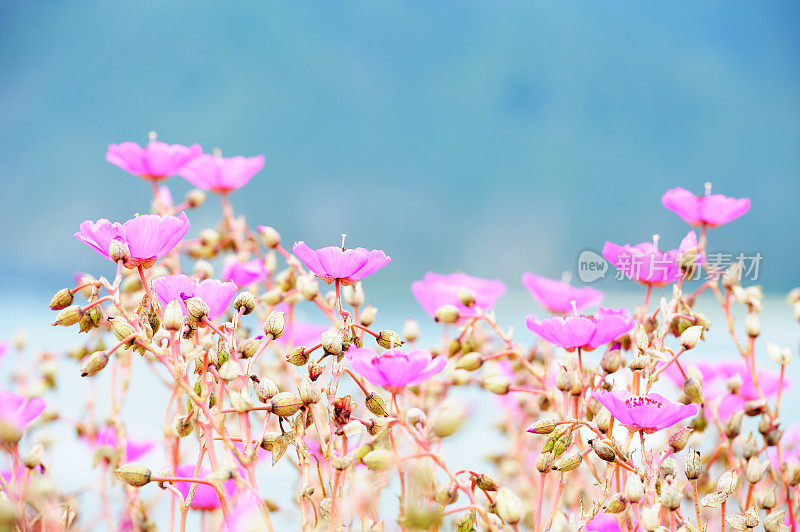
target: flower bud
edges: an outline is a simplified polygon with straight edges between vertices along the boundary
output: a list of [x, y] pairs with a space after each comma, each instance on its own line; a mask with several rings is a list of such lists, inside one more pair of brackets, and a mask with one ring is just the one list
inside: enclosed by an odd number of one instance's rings
[[650, 359], [646, 356], [635, 356], [628, 365], [628, 368], [634, 371], [640, 371], [646, 369], [650, 364]]
[[109, 257], [113, 262], [117, 263], [121, 261], [124, 264], [129, 262], [131, 258], [129, 247], [127, 243], [117, 238], [111, 240], [109, 247]]
[[342, 294], [345, 301], [350, 305], [354, 307], [362, 305], [365, 301], [365, 297], [362, 286], [360, 281], [350, 285], [344, 286], [342, 290]]
[[578, 468], [582, 461], [582, 456], [577, 453], [571, 453], [566, 455], [565, 455], [555, 462], [552, 468], [557, 471], [564, 472], [570, 471]]
[[249, 412], [254, 406], [252, 401], [250, 397], [246, 390], [241, 392], [233, 391], [229, 391], [229, 396], [231, 405], [237, 412], [242, 413]]
[[761, 323], [760, 318], [758, 314], [753, 312], [749, 312], [745, 319], [745, 329], [748, 336], [752, 338], [756, 338], [760, 335], [761, 331]]
[[259, 348], [262, 341], [262, 337], [251, 337], [253, 338], [248, 338], [241, 342], [237, 347], [237, 351], [242, 359], [247, 359], [253, 357]]
[[764, 476], [769, 465], [768, 463], [761, 464], [757, 456], [752, 456], [747, 462], [745, 469], [745, 477], [749, 483], [756, 484], [761, 481]]
[[65, 288], [58, 291], [52, 298], [49, 305], [51, 310], [61, 310], [71, 305], [74, 300], [74, 296], [70, 289]]
[[250, 378], [254, 381], [254, 388], [259, 401], [266, 404], [270, 399], [279, 393], [279, 390], [275, 383], [270, 379], [266, 377], [256, 380], [255, 376]]
[[613, 448], [606, 443], [597, 439], [592, 439], [587, 441], [591, 446], [595, 453], [599, 457], [603, 460], [607, 462], [614, 462], [616, 459], [616, 455]]
[[619, 513], [623, 511], [627, 508], [627, 501], [625, 497], [621, 494], [614, 494], [609, 500], [605, 508], [605, 512], [611, 514], [615, 514]]
[[440, 307], [436, 310], [434, 314], [434, 318], [436, 322], [447, 323], [456, 323], [459, 319], [460, 316], [458, 308], [453, 305], [447, 304]]
[[56, 317], [56, 318], [52, 325], [69, 326], [73, 325], [79, 322], [83, 314], [80, 305], [71, 305], [60, 310]]
[[573, 380], [572, 376], [570, 372], [565, 366], [561, 366], [558, 372], [556, 379], [556, 386], [560, 391], [564, 392], [568, 392], [572, 388], [573, 384]]
[[680, 343], [683, 348], [687, 350], [694, 349], [701, 339], [704, 327], [699, 325], [695, 325], [688, 328], [680, 335]]
[[199, 207], [206, 201], [207, 197], [207, 193], [203, 190], [197, 188], [193, 188], [186, 193], [185, 200], [190, 208], [195, 208]]
[[151, 471], [143, 465], [136, 463], [129, 463], [117, 468], [115, 472], [119, 478], [132, 487], [142, 487], [151, 481]]
[[651, 506], [646, 506], [641, 509], [641, 524], [643, 528], [649, 532], [652, 532], [658, 529], [661, 523], [659, 512], [659, 507], [656, 505], [649, 505]]
[[306, 364], [310, 358], [310, 354], [306, 352], [306, 348], [303, 346], [298, 346], [294, 348], [288, 353], [287, 357], [287, 361], [292, 364], [296, 366], [300, 367]]
[[402, 342], [397, 333], [391, 330], [385, 329], [380, 331], [376, 341], [380, 346], [388, 349], [392, 349], [401, 346], [403, 342]]
[[121, 341], [136, 333], [133, 327], [129, 322], [122, 318], [117, 317], [111, 320], [112, 324], [112, 330], [117, 339]]
[[419, 338], [420, 332], [420, 328], [419, 323], [412, 319], [406, 319], [401, 332], [406, 341], [411, 342], [415, 342]]
[[602, 407], [595, 416], [594, 421], [600, 431], [604, 433], [608, 432], [610, 426], [611, 416], [610, 412], [604, 407]]
[[525, 506], [521, 499], [514, 493], [506, 487], [502, 487], [497, 493], [495, 501], [495, 512], [504, 522], [511, 525], [515, 525], [521, 521], [525, 514]]
[[280, 235], [278, 231], [272, 227], [262, 225], [257, 228], [259, 234], [265, 246], [269, 248], [276, 248], [280, 245], [281, 239]]
[[263, 294], [260, 298], [261, 302], [269, 306], [273, 306], [279, 304], [283, 299], [283, 291], [279, 288], [275, 288], [270, 290]]
[[175, 433], [181, 438], [185, 437], [191, 434], [194, 428], [194, 421], [183, 416], [178, 416], [174, 424]]
[[674, 478], [677, 476], [678, 470], [676, 461], [670, 457], [666, 457], [663, 461], [659, 467], [659, 478]]
[[684, 471], [688, 480], [695, 480], [699, 478], [702, 472], [702, 459], [699, 451], [697, 451], [690, 447], [687, 454], [684, 464]]
[[44, 456], [44, 447], [41, 443], [37, 443], [26, 453], [23, 459], [23, 463], [25, 467], [29, 469], [33, 469], [43, 464]]
[[414, 407], [406, 411], [406, 421], [409, 425], [414, 426], [419, 425], [424, 427], [427, 422], [427, 416], [421, 409]]
[[241, 369], [236, 361], [231, 359], [228, 359], [221, 365], [218, 371], [220, 378], [227, 382], [231, 381], [242, 375]]
[[636, 325], [635, 343], [638, 351], [642, 352], [648, 347], [650, 341], [647, 332], [641, 323]]
[[681, 492], [676, 489], [672, 484], [664, 483], [662, 486], [660, 501], [662, 506], [670, 511], [674, 511], [680, 507], [682, 496]]
[[251, 313], [254, 309], [256, 304], [255, 298], [252, 293], [246, 291], [238, 294], [234, 300], [233, 305], [234, 309], [238, 312], [242, 312], [243, 315], [247, 315]]
[[475, 293], [471, 290], [467, 288], [459, 288], [457, 291], [457, 295], [461, 304], [467, 307], [471, 307], [475, 304], [476, 298]]
[[108, 355], [103, 351], [97, 351], [88, 356], [83, 362], [81, 368], [81, 377], [93, 376], [105, 368], [109, 360]]
[[629, 474], [624, 489], [624, 493], [627, 500], [634, 504], [640, 502], [644, 497], [645, 492], [643, 483], [638, 474]]
[[492, 375], [483, 379], [483, 387], [495, 394], [500, 395], [506, 395], [510, 390], [511, 382], [506, 378], [499, 375]]
[[182, 310], [178, 301], [176, 300], [172, 300], [167, 305], [163, 313], [163, 321], [162, 323], [165, 329], [175, 332], [180, 330], [183, 326], [184, 318]]
[[268, 335], [275, 339], [279, 338], [283, 334], [285, 327], [285, 312], [272, 311], [267, 318], [264, 324], [263, 328], [265, 335]]
[[289, 417], [295, 414], [302, 406], [302, 400], [297, 395], [290, 392], [282, 392], [275, 395], [270, 402], [272, 413], [281, 417]]
[[391, 451], [384, 449], [375, 449], [370, 451], [362, 458], [362, 462], [370, 469], [374, 471], [385, 471], [391, 468], [394, 464], [394, 457]]
[[304, 377], [299, 388], [299, 397], [304, 404], [314, 404], [320, 401], [322, 395], [321, 390], [318, 384], [314, 382], [308, 377]]
[[719, 491], [715, 491], [706, 495], [702, 498], [700, 502], [702, 506], [710, 508], [715, 508], [720, 507], [722, 503], [726, 501], [728, 497], [728, 494]]
[[457, 501], [458, 497], [458, 490], [453, 484], [447, 485], [442, 484], [438, 487], [436, 491], [435, 498], [436, 502], [444, 506], [451, 504]]
[[369, 411], [378, 416], [384, 417], [389, 415], [385, 402], [381, 396], [373, 392], [366, 396], [365, 400], [365, 404]]
[[781, 472], [791, 486], [795, 486], [800, 484], [800, 466], [797, 462], [789, 461], [782, 464], [780, 468]]
[[766, 532], [775, 532], [782, 531], [785, 527], [784, 523], [785, 519], [786, 510], [771, 511], [765, 518], [764, 525]]
[[536, 462], [536, 466], [537, 470], [541, 473], [546, 473], [552, 469], [553, 464], [555, 460], [555, 455], [551, 452], [543, 452], [538, 455]]
[[775, 507], [777, 502], [776, 499], [774, 488], [771, 487], [760, 490], [757, 490], [754, 494], [754, 501], [757, 507], [763, 509], [770, 510]]
[[184, 301], [188, 314], [198, 321], [200, 321], [209, 314], [209, 308], [205, 301], [199, 297], [191, 297]]
[[319, 294], [319, 285], [317, 280], [315, 277], [308, 275], [303, 275], [298, 278], [296, 285], [298, 290], [305, 299], [311, 301], [315, 299]]
[[321, 344], [325, 352], [335, 356], [340, 356], [343, 352], [343, 340], [340, 332], [336, 330], [329, 330], [321, 333]]
[[366, 327], [369, 327], [375, 320], [377, 315], [378, 309], [371, 305], [367, 305], [362, 311], [359, 317], [360, 323]]
[[732, 439], [739, 435], [743, 419], [744, 411], [738, 411], [733, 413], [727, 421], [725, 427], [725, 433], [728, 438]]
[[456, 369], [463, 369], [467, 371], [472, 371], [476, 370], [482, 366], [483, 362], [482, 355], [477, 352], [470, 352], [460, 357], [456, 365]]
[[556, 421], [551, 418], [545, 418], [539, 420], [532, 424], [530, 428], [526, 431], [538, 434], [549, 434], [553, 432], [556, 427]]
[[786, 365], [790, 363], [792, 359], [792, 352], [789, 347], [781, 348], [777, 345], [771, 342], [767, 342], [766, 347], [767, 353], [771, 360], [780, 365]]
[[668, 442], [673, 451], [677, 453], [683, 450], [687, 444], [690, 437], [694, 429], [687, 427], [682, 427], [677, 431], [670, 436]]
[[740, 531], [746, 531], [748, 527], [747, 528], [746, 520], [744, 516], [734, 514], [725, 516], [725, 520], [729, 526], [735, 530]]
[[759, 525], [759, 517], [758, 512], [755, 506], [751, 506], [743, 515], [745, 519], [745, 523], [747, 527], [751, 529]]
[[696, 379], [689, 377], [684, 383], [683, 390], [688, 399], [693, 403], [703, 405], [704, 401], [701, 384]]
[[738, 475], [733, 471], [727, 471], [722, 474], [718, 480], [717, 485], [717, 491], [724, 493], [728, 495], [732, 494], [735, 490], [737, 486], [738, 482]]
[[619, 370], [623, 362], [623, 358], [619, 349], [610, 349], [605, 352], [601, 358], [600, 366], [607, 374], [612, 374]]
[[431, 428], [434, 434], [441, 438], [448, 437], [457, 431], [461, 426], [465, 418], [465, 412], [459, 407], [455, 405], [447, 405], [436, 413], [431, 423]]
[[488, 492], [492, 492], [497, 491], [499, 487], [495, 480], [489, 476], [485, 474], [480, 474], [482, 475], [475, 476], [474, 479], [476, 486], [480, 489]]

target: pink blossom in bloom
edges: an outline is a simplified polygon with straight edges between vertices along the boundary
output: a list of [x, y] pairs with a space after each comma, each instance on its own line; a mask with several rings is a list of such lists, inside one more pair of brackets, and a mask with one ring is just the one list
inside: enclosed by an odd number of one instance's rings
[[447, 362], [446, 357], [440, 356], [433, 358], [430, 352], [422, 350], [412, 350], [407, 353], [397, 349], [388, 350], [380, 354], [368, 348], [350, 348], [345, 354], [352, 368], [374, 385], [383, 387], [388, 390], [396, 392], [405, 387], [417, 385], [443, 369]]
[[586, 525], [584, 530], [587, 532], [622, 532], [617, 519], [613, 514], [599, 513], [588, 523]]
[[44, 400], [38, 397], [28, 398], [20, 396], [8, 391], [0, 390], [0, 425], [21, 433], [42, 413], [45, 408], [46, 404]]
[[178, 300], [186, 316], [186, 310], [184, 301], [192, 297], [200, 297], [209, 307], [208, 319], [213, 320], [223, 315], [233, 300], [238, 289], [234, 283], [221, 281], [214, 279], [208, 279], [201, 281], [195, 280], [184, 274], [173, 275], [158, 277], [153, 280], [153, 287], [163, 307], [173, 300]]
[[565, 314], [573, 311], [572, 302], [573, 300], [578, 311], [588, 307], [598, 305], [603, 298], [603, 293], [590, 287], [580, 288], [574, 287], [565, 282], [538, 276], [530, 272], [525, 272], [522, 277], [522, 282], [538, 304], [552, 312]]
[[550, 343], [560, 346], [569, 351], [579, 348], [591, 350], [614, 340], [632, 329], [634, 322], [629, 313], [626, 309], [618, 309], [600, 308], [596, 314], [592, 316], [577, 315], [565, 316], [557, 316], [540, 321], [532, 314], [528, 315], [526, 322], [528, 328]]
[[694, 226], [706, 225], [710, 227], [716, 227], [727, 223], [747, 213], [750, 208], [750, 199], [746, 198], [737, 199], [718, 194], [698, 196], [683, 188], [674, 188], [667, 191], [662, 198], [662, 204], [668, 209], [676, 213], [685, 221]]
[[[209, 511], [214, 510], [220, 507], [220, 501], [216, 490], [212, 487], [206, 484], [201, 484], [197, 483], [194, 495], [190, 507], [196, 510], [202, 510]], [[177, 477], [204, 479], [211, 471], [201, 467], [198, 477], [194, 476], [195, 465], [186, 465], [177, 467], [175, 472]], [[236, 491], [235, 479], [230, 479], [223, 483], [223, 488], [228, 497], [232, 497]], [[192, 483], [179, 481], [174, 484], [185, 498], [191, 489]]]
[[[681, 242], [679, 248], [667, 251], [660, 251], [657, 246], [657, 242], [645, 242], [632, 246], [628, 244], [622, 246], [606, 241], [603, 250], [603, 257], [616, 267], [624, 276], [642, 283], [657, 286], [662, 286], [676, 281], [682, 277], [683, 273], [678, 262], [681, 256], [697, 249], [698, 245], [696, 234], [691, 230]], [[705, 260], [703, 255], [696, 255], [695, 264], [702, 264]]]
[[[501, 281], [478, 278], [459, 272], [444, 275], [433, 272], [427, 272], [421, 281], [415, 281], [411, 286], [412, 293], [426, 312], [433, 317], [438, 309], [445, 305], [453, 305], [458, 308], [461, 322], [475, 316], [478, 308], [482, 310], [489, 310], [493, 308], [496, 300], [505, 293], [506, 287]], [[459, 296], [459, 290], [470, 290], [475, 296], [475, 303], [472, 307], [468, 307], [461, 303]]]
[[112, 240], [117, 240], [127, 244], [130, 252], [130, 260], [124, 264], [128, 268], [134, 268], [140, 266], [144, 268], [151, 268], [158, 259], [169, 253], [180, 241], [189, 229], [189, 222], [185, 214], [181, 212], [179, 216], [149, 214], [137, 216], [122, 224], [104, 219], [94, 222], [87, 220], [80, 225], [80, 231], [74, 236], [111, 261], [109, 251]]
[[617, 390], [613, 391], [599, 390], [593, 394], [604, 407], [622, 424], [632, 430], [643, 430], [648, 433], [664, 429], [698, 413], [699, 406], [695, 404], [686, 405], [672, 402], [657, 393], [651, 393], [644, 396], [634, 396], [627, 390]]
[[323, 247], [316, 250], [311, 249], [304, 241], [294, 242], [293, 252], [315, 275], [329, 284], [337, 280], [344, 285], [350, 285], [370, 275], [388, 264], [391, 259], [381, 250], [368, 250], [364, 248], [345, 249], [334, 246]]
[[221, 276], [224, 281], [231, 281], [240, 287], [249, 285], [254, 283], [258, 283], [267, 278], [269, 273], [263, 261], [258, 258], [245, 262], [240, 261], [234, 256], [229, 256], [224, 263]]
[[120, 167], [130, 173], [149, 180], [161, 180], [178, 173], [185, 164], [202, 154], [202, 148], [197, 143], [189, 147], [177, 144], [170, 145], [156, 141], [150, 141], [147, 146], [142, 147], [133, 142], [125, 142], [118, 144], [110, 144], [105, 159], [110, 163]]
[[[151, 441], [141, 441], [126, 439], [126, 445], [125, 462], [133, 462], [148, 453], [155, 447], [155, 443]], [[118, 448], [118, 435], [116, 430], [112, 427], [106, 427], [97, 431], [93, 438], [88, 439], [89, 444], [93, 447], [103, 447]]]
[[180, 170], [179, 175], [195, 186], [203, 189], [221, 193], [227, 193], [242, 187], [258, 172], [263, 168], [265, 161], [263, 156], [247, 157], [238, 156], [229, 158], [211, 154], [203, 154], [193, 159]]

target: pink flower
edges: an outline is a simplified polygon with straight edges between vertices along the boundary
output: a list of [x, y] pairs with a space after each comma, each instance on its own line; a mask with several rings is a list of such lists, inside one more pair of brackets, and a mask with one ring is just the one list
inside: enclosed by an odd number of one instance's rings
[[445, 367], [447, 360], [445, 356], [432, 357], [431, 353], [423, 350], [412, 350], [406, 353], [398, 349], [392, 349], [379, 354], [368, 348], [351, 348], [345, 353], [352, 368], [374, 385], [383, 387], [388, 390], [396, 392], [405, 387], [417, 385], [433, 375], [439, 372]]
[[[214, 510], [220, 507], [220, 501], [216, 490], [212, 487], [206, 484], [197, 483], [194, 495], [190, 507], [196, 510], [204, 510], [209, 511]], [[175, 472], [177, 477], [202, 479], [208, 475], [210, 471], [204, 468], [200, 469], [198, 477], [194, 476], [195, 465], [184, 465], [178, 467]], [[231, 497], [235, 494], [236, 489], [235, 479], [230, 479], [223, 483], [223, 488], [226, 494]], [[192, 483], [179, 481], [174, 484], [185, 498], [189, 493]]]
[[4, 358], [8, 350], [8, 345], [4, 342], [0, 342], [0, 362]]
[[557, 316], [540, 321], [532, 314], [528, 315], [526, 322], [528, 328], [552, 344], [560, 346], [569, 351], [579, 348], [591, 350], [614, 340], [632, 329], [634, 322], [629, 313], [626, 309], [618, 309], [600, 308], [596, 314], [592, 316], [575, 315], [571, 316]]
[[231, 281], [240, 287], [260, 282], [268, 277], [269, 273], [263, 261], [257, 258], [243, 263], [234, 256], [230, 256], [225, 260], [221, 276], [224, 281]]
[[695, 404], [688, 404], [674, 403], [656, 393], [651, 393], [644, 396], [634, 396], [627, 390], [617, 390], [610, 392], [603, 390], [597, 390], [594, 395], [620, 423], [632, 430], [643, 430], [649, 433], [664, 429], [698, 413], [699, 406]]
[[[488, 310], [493, 308], [496, 300], [505, 293], [506, 287], [501, 281], [482, 279], [459, 272], [444, 275], [433, 272], [427, 272], [421, 281], [414, 282], [411, 286], [412, 293], [426, 312], [433, 317], [438, 309], [445, 305], [453, 305], [458, 308], [461, 322], [475, 316], [478, 308], [482, 310]], [[459, 297], [459, 290], [470, 290], [475, 296], [475, 303], [471, 308], [462, 304]]]
[[674, 188], [666, 192], [662, 198], [662, 204], [668, 209], [676, 213], [685, 221], [693, 226], [706, 225], [710, 227], [716, 227], [727, 223], [747, 213], [750, 208], [750, 198], [737, 199], [718, 194], [698, 196], [683, 188]]
[[0, 425], [10, 428], [20, 433], [24, 431], [43, 411], [46, 405], [45, 401], [39, 397], [27, 398], [20, 396], [8, 391], [0, 390]]
[[160, 205], [160, 209], [171, 209], [174, 205], [173, 197], [172, 197], [170, 189], [166, 186], [161, 185], [158, 189], [157, 201]]
[[617, 519], [613, 514], [599, 513], [588, 523], [586, 524], [585, 529], [586, 532], [622, 532]]
[[226, 522], [226, 530], [229, 532], [251, 532], [265, 529], [264, 519], [261, 513], [261, 500], [255, 495], [251, 493], [240, 498]]
[[391, 260], [382, 250], [374, 250], [370, 251], [364, 248], [345, 249], [334, 246], [323, 247], [316, 250], [311, 249], [304, 241], [294, 243], [293, 252], [315, 275], [329, 284], [337, 280], [344, 285], [350, 285], [368, 276], [388, 264]]
[[210, 154], [204, 154], [197, 157], [181, 168], [179, 175], [195, 186], [203, 189], [221, 193], [226, 193], [241, 188], [259, 171], [263, 168], [265, 161], [263, 155], [252, 157], [243, 157], [239, 156], [227, 158]]
[[[138, 441], [127, 438], [126, 447], [125, 462], [133, 462], [148, 453], [155, 447], [155, 443], [150, 441]], [[92, 447], [109, 447], [114, 449], [118, 447], [118, 438], [117, 431], [112, 427], [106, 427], [97, 431], [93, 438], [87, 439]]]
[[[657, 246], [657, 242], [645, 242], [632, 246], [627, 243], [623, 247], [607, 241], [603, 249], [603, 257], [613, 264], [624, 276], [642, 283], [657, 286], [662, 286], [676, 281], [682, 277], [683, 273], [678, 262], [679, 257], [697, 249], [698, 244], [695, 232], [691, 230], [680, 244], [678, 250], [660, 251]], [[695, 262], [698, 264], [703, 263], [705, 259], [703, 255], [697, 255]]]
[[565, 282], [538, 276], [530, 272], [525, 272], [522, 277], [522, 282], [539, 305], [552, 312], [566, 314], [573, 310], [571, 301], [575, 301], [575, 306], [578, 311], [588, 307], [598, 305], [603, 298], [603, 292], [589, 287], [581, 288], [574, 287]]
[[80, 225], [80, 232], [75, 233], [75, 237], [85, 243], [110, 260], [109, 251], [112, 240], [117, 240], [127, 244], [130, 252], [130, 260], [124, 264], [128, 268], [134, 268], [140, 266], [144, 268], [151, 268], [158, 259], [169, 253], [180, 241], [189, 229], [189, 222], [185, 214], [181, 213], [178, 217], [167, 215], [161, 216], [153, 214], [137, 216], [122, 224], [104, 219], [94, 222], [87, 220]]
[[153, 288], [164, 308], [171, 300], [178, 300], [186, 316], [187, 312], [183, 301], [192, 297], [200, 297], [209, 307], [208, 319], [213, 320], [223, 315], [234, 298], [238, 289], [234, 283], [224, 282], [214, 279], [207, 279], [200, 282], [182, 274], [158, 277], [153, 280]]
[[188, 162], [202, 154], [202, 148], [197, 143], [189, 147], [177, 144], [170, 145], [156, 141], [152, 141], [144, 148], [133, 142], [125, 142], [118, 144], [110, 144], [105, 159], [110, 163], [120, 167], [130, 173], [149, 180], [160, 180], [176, 174]]

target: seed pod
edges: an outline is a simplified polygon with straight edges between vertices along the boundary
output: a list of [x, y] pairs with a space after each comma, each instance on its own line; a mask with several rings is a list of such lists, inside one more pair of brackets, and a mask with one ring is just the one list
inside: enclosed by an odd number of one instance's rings
[[693, 403], [701, 405], [705, 404], [704, 403], [704, 399], [700, 382], [693, 378], [688, 378], [684, 383], [683, 390], [685, 394], [689, 399]]
[[613, 514], [619, 513], [623, 511], [627, 508], [627, 501], [625, 497], [621, 494], [614, 494], [609, 500], [606, 506], [605, 511], [606, 513]]
[[329, 330], [322, 333], [321, 338], [321, 344], [326, 353], [336, 356], [340, 356], [343, 352], [343, 342], [341, 334], [339, 331]]
[[738, 482], [738, 475], [733, 471], [725, 471], [718, 480], [717, 485], [717, 491], [724, 493], [728, 495], [732, 494], [735, 490], [737, 486]]
[[50, 310], [61, 310], [71, 305], [74, 300], [74, 296], [71, 290], [67, 288], [65, 288], [58, 291], [52, 298], [49, 304]]
[[682, 495], [671, 483], [662, 483], [662, 490], [660, 498], [661, 505], [665, 508], [671, 511], [674, 511], [680, 507]]
[[281, 417], [289, 417], [295, 414], [302, 406], [302, 400], [296, 394], [289, 392], [282, 392], [275, 395], [271, 400], [270, 404], [272, 413]]
[[642, 353], [649, 345], [649, 338], [647, 332], [642, 324], [637, 324], [636, 328], [635, 341], [637, 349]]
[[363, 456], [362, 461], [368, 468], [374, 471], [385, 471], [391, 468], [394, 463], [394, 457], [391, 451], [384, 449], [375, 449], [370, 451]]
[[641, 509], [641, 523], [643, 528], [649, 532], [655, 531], [659, 528], [661, 521], [660, 522], [659, 507], [656, 505], [649, 505], [651, 506], [646, 506]]
[[205, 301], [197, 296], [186, 299], [184, 303], [187, 309], [187, 313], [198, 321], [200, 321], [209, 314], [209, 308]]
[[403, 342], [399, 337], [396, 332], [391, 330], [385, 329], [379, 332], [376, 342], [382, 347], [389, 349], [401, 346]]
[[285, 312], [272, 311], [264, 323], [263, 330], [265, 335], [269, 335], [272, 339], [277, 339], [283, 334], [285, 327]]
[[761, 323], [758, 313], [750, 312], [746, 317], [745, 322], [745, 326], [746, 334], [751, 338], [756, 338], [760, 335], [761, 331]]
[[765, 518], [764, 527], [767, 532], [777, 532], [782, 529], [782, 525], [784, 525], [786, 510], [771, 511]]
[[764, 488], [766, 489], [759, 490], [754, 493], [754, 501], [757, 507], [763, 509], [770, 510], [775, 507], [777, 503], [774, 488]]
[[233, 305], [234, 308], [237, 312], [242, 311], [243, 315], [248, 315], [254, 310], [256, 302], [255, 303], [255, 298], [252, 293], [248, 292], [240, 292], [234, 300]]
[[482, 366], [483, 362], [481, 354], [477, 352], [470, 352], [460, 357], [456, 365], [456, 369], [462, 369], [468, 371], [472, 371], [476, 370]]
[[521, 499], [514, 493], [506, 487], [501, 487], [497, 493], [495, 501], [495, 512], [504, 522], [511, 525], [515, 525], [521, 521], [525, 514], [525, 506]]
[[780, 468], [782, 474], [787, 480], [790, 485], [793, 486], [800, 484], [800, 466], [795, 462], [784, 462]]
[[465, 418], [465, 412], [460, 407], [453, 405], [449, 405], [436, 412], [431, 424], [431, 429], [435, 435], [441, 438], [448, 437], [457, 431], [461, 426]]
[[670, 457], [667, 457], [661, 464], [659, 468], [659, 478], [674, 478], [677, 476], [678, 470], [676, 461]]
[[485, 491], [490, 492], [497, 491], [499, 487], [497, 483], [492, 478], [485, 474], [481, 474], [481, 475], [474, 477], [475, 482], [477, 487]]
[[389, 427], [389, 422], [388, 418], [382, 417], [371, 418], [369, 425], [366, 427], [368, 433], [373, 436], [377, 436], [377, 435], [385, 430]]
[[127, 263], [130, 261], [131, 257], [128, 243], [118, 239], [117, 237], [111, 240], [109, 247], [109, 258], [116, 263], [120, 262]]
[[758, 512], [755, 506], [751, 506], [743, 515], [745, 519], [745, 523], [748, 528], [753, 528], [759, 525], [759, 517]]
[[319, 385], [314, 382], [308, 377], [304, 377], [299, 388], [299, 396], [304, 404], [314, 404], [320, 401], [322, 394]]
[[231, 405], [237, 412], [242, 413], [249, 412], [254, 406], [252, 401], [249, 395], [246, 390], [241, 392], [233, 391], [229, 391], [229, 396]]
[[668, 442], [670, 446], [676, 453], [682, 451], [687, 444], [690, 437], [693, 432], [693, 429], [686, 427], [682, 427], [676, 432], [670, 436]]
[[752, 484], [758, 484], [764, 476], [769, 465], [769, 463], [761, 464], [757, 456], [752, 456], [747, 462], [745, 469], [745, 477], [748, 482]]
[[83, 313], [79, 305], [72, 305], [66, 307], [59, 311], [53, 324], [53, 325], [70, 326], [79, 322]]
[[271, 379], [267, 378], [258, 379], [254, 377], [251, 377], [254, 383], [254, 388], [259, 401], [266, 404], [274, 396], [279, 393], [279, 389]]
[[645, 356], [637, 356], [628, 364], [628, 368], [634, 371], [640, 371], [646, 369], [650, 364], [650, 359]]
[[184, 318], [182, 310], [177, 300], [172, 300], [167, 305], [163, 313], [163, 325], [165, 329], [175, 332], [181, 329], [184, 322]]
[[555, 455], [551, 452], [541, 452], [537, 458], [536, 465], [537, 470], [541, 473], [546, 473], [552, 469], [552, 466], [555, 460]]
[[680, 336], [680, 342], [682, 347], [687, 350], [694, 349], [701, 339], [704, 327], [699, 325], [695, 325], [686, 329]]
[[728, 438], [732, 439], [740, 434], [743, 417], [743, 411], [738, 411], [733, 413], [727, 421], [725, 427], [725, 433]]
[[608, 374], [612, 374], [619, 370], [623, 362], [621, 351], [618, 349], [610, 349], [605, 352], [601, 358], [600, 365], [603, 370]]
[[298, 277], [296, 285], [299, 292], [306, 300], [313, 301], [319, 294], [319, 285], [315, 277], [307, 275], [303, 275]]
[[557, 471], [564, 472], [570, 471], [578, 468], [582, 461], [582, 456], [577, 453], [571, 453], [562, 457], [556, 462], [554, 464], [552, 468]]
[[363, 310], [359, 318], [360, 323], [365, 327], [369, 327], [375, 320], [377, 316], [378, 310], [377, 308], [371, 305], [367, 305]]
[[181, 438], [185, 437], [191, 434], [194, 428], [194, 421], [183, 416], [178, 416], [174, 424], [175, 431], [177, 435]]
[[440, 307], [435, 311], [434, 316], [434, 321], [442, 323], [455, 323], [459, 320], [460, 314], [458, 309], [455, 305], [447, 304]]
[[129, 463], [123, 465], [115, 470], [118, 477], [132, 487], [141, 487], [150, 482], [151, 476], [151, 471], [146, 467], [138, 463]]
[[603, 406], [595, 416], [594, 421], [601, 432], [607, 433], [610, 425], [611, 416], [609, 411]]
[[616, 459], [616, 455], [613, 448], [608, 444], [597, 439], [592, 439], [587, 441], [591, 446], [595, 453], [603, 460], [607, 462], [614, 462]]
[[81, 377], [93, 376], [105, 368], [109, 360], [108, 355], [103, 351], [97, 351], [88, 356], [83, 362], [81, 368]]
[[389, 415], [385, 402], [381, 396], [375, 393], [371, 393], [365, 397], [365, 404], [369, 411], [378, 416], [382, 416], [384, 417]]
[[[111, 320], [112, 324], [112, 330], [116, 338], [121, 341], [127, 338], [135, 333], [134, 329], [125, 319], [117, 317]], [[132, 340], [130, 340], [128, 345], [132, 345]]]
[[283, 299], [283, 291], [279, 288], [275, 288], [270, 290], [263, 294], [260, 298], [261, 302], [269, 306], [273, 306], [279, 304]]
[[640, 502], [644, 498], [645, 490], [641, 478], [635, 474], [629, 475], [624, 488], [625, 498], [633, 504]]
[[362, 286], [360, 281], [343, 287], [342, 291], [342, 295], [346, 303], [354, 307], [363, 305], [365, 301], [365, 297]]
[[695, 480], [699, 478], [702, 471], [702, 459], [699, 451], [697, 451], [690, 447], [687, 454], [684, 464], [684, 471], [688, 480]]
[[725, 516], [725, 520], [729, 526], [735, 530], [745, 532], [748, 528], [744, 516], [735, 514]]
[[559, 390], [563, 392], [567, 392], [572, 389], [574, 380], [569, 370], [565, 366], [561, 366], [558, 372], [556, 379], [556, 386]]
[[483, 379], [483, 387], [495, 394], [500, 395], [506, 395], [510, 390], [511, 384], [508, 379], [500, 375], [492, 375]]

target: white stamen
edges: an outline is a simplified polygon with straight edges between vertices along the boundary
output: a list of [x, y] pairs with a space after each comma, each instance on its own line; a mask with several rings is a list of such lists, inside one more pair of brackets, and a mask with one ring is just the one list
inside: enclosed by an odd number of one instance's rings
[[562, 273], [561, 277], [561, 281], [567, 284], [570, 284], [572, 277], [572, 272], [567, 270]]
[[347, 235], [346, 233], [342, 233], [341, 236], [342, 236], [341, 247], [343, 251], [346, 249], [345, 246], [345, 240]]
[[149, 142], [153, 142], [157, 140], [157, 132], [153, 131], [150, 131], [148, 134], [148, 138]]
[[576, 316], [579, 314], [578, 311], [577, 307], [576, 300], [572, 299], [574, 300], [570, 300], [570, 303], [572, 307], [574, 315]]
[[712, 182], [706, 182], [705, 185], [705, 195], [707, 196], [711, 195]]
[[212, 149], [212, 154], [216, 157], [222, 157], [222, 152], [221, 148], [217, 147], [216, 147]]
[[653, 243], [656, 249], [658, 249], [658, 247], [660, 236], [659, 234], [654, 234], [652, 239], [653, 241]]

